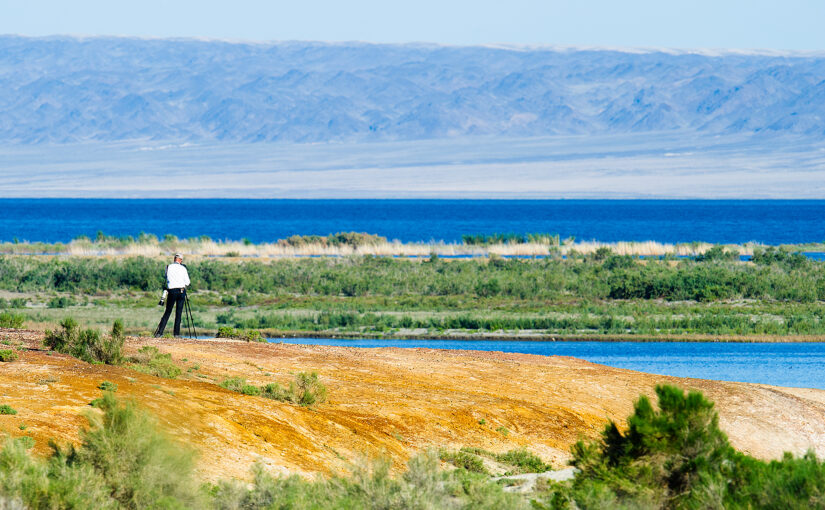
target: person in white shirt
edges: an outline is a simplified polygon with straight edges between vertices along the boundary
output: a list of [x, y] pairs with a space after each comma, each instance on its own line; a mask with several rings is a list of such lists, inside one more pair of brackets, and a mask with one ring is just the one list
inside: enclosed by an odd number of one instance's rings
[[174, 255], [174, 261], [166, 267], [166, 289], [168, 292], [165, 311], [155, 332], [155, 337], [159, 337], [163, 335], [165, 328], [173, 307], [175, 307], [174, 336], [180, 336], [181, 319], [186, 297], [186, 287], [190, 285], [190, 281], [187, 269], [182, 263], [183, 258], [179, 252]]

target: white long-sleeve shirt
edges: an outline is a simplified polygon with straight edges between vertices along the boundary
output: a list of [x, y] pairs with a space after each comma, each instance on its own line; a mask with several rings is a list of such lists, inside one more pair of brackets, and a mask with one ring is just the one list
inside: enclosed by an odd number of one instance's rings
[[167, 289], [180, 289], [190, 285], [190, 281], [186, 267], [179, 263], [174, 263], [167, 266], [166, 274], [167, 282]]

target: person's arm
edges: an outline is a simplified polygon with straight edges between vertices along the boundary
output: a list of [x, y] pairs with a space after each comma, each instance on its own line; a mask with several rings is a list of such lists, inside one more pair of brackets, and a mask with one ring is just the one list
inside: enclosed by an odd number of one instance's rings
[[189, 278], [188, 271], [184, 266], [185, 287], [188, 287], [190, 284], [191, 283]]

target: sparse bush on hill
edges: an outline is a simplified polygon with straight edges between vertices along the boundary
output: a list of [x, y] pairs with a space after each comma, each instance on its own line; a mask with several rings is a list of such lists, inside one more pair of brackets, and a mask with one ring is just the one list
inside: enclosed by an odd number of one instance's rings
[[290, 402], [307, 407], [324, 402], [327, 396], [327, 387], [320, 381], [317, 372], [306, 373], [300, 371], [288, 388], [282, 388], [277, 382], [258, 387], [247, 384], [246, 380], [237, 376], [224, 379], [219, 385], [228, 390], [248, 395], [261, 396], [274, 400]]
[[2, 404], [1, 406], [0, 404], [0, 415], [16, 415], [17, 411], [10, 406], [6, 404]]
[[14, 361], [18, 359], [18, 354], [14, 351], [10, 349], [4, 349], [0, 351], [0, 362], [10, 362]]
[[171, 379], [175, 379], [182, 373], [182, 369], [175, 364], [171, 358], [171, 354], [165, 353], [161, 353], [158, 348], [151, 346], [143, 346], [138, 350], [137, 354], [128, 360], [134, 370], [151, 375]]
[[80, 330], [76, 321], [70, 317], [66, 317], [60, 324], [61, 329], [53, 331], [47, 329], [44, 340], [45, 346], [58, 352], [64, 353], [90, 363], [96, 362], [108, 364], [120, 364], [123, 360], [122, 348], [125, 340], [122, 321], [118, 320], [114, 322], [111, 334], [107, 337], [101, 337], [99, 331], [91, 329]]
[[105, 391], [116, 392], [118, 388], [117, 384], [113, 383], [110, 381], [103, 381], [98, 385], [98, 389]]
[[245, 329], [238, 329], [228, 326], [220, 326], [217, 331], [216, 338], [227, 338], [243, 340], [250, 342], [266, 342], [266, 340], [260, 332], [260, 331], [253, 329], [243, 330]]
[[310, 406], [316, 403], [321, 403], [326, 401], [327, 393], [327, 387], [320, 381], [317, 372], [306, 373], [300, 371], [295, 377], [294, 382], [290, 384], [290, 392], [295, 398], [294, 402], [302, 406]]

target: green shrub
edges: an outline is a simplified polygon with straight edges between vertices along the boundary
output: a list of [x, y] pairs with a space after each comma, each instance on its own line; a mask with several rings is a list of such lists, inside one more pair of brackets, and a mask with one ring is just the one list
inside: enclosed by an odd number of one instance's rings
[[272, 383], [259, 387], [247, 384], [246, 380], [237, 376], [224, 379], [219, 385], [228, 390], [248, 395], [261, 396], [275, 400], [295, 403], [302, 406], [309, 406], [326, 401], [327, 391], [325, 385], [319, 380], [317, 372], [307, 373], [301, 372], [296, 375], [294, 380], [286, 390], [277, 383]]
[[277, 382], [267, 384], [261, 387], [261, 396], [271, 399], [281, 401], [291, 401], [292, 397], [287, 389], [282, 387], [277, 383]]
[[224, 379], [224, 380], [218, 385], [230, 391], [240, 392], [246, 384], [246, 380], [242, 378], [238, 377], [232, 377]]
[[4, 349], [0, 351], [0, 362], [10, 362], [14, 361], [18, 359], [18, 354], [14, 351], [10, 349]]
[[477, 473], [490, 474], [484, 464], [483, 460], [478, 456], [462, 449], [462, 450], [455, 452], [443, 450], [439, 453], [440, 460], [447, 462], [457, 467], [472, 472]]
[[103, 381], [98, 385], [98, 389], [105, 391], [107, 391], [116, 392], [118, 388], [117, 384], [113, 383], [109, 381]]
[[500, 462], [512, 465], [516, 468], [516, 473], [540, 473], [548, 471], [553, 467], [544, 463], [541, 458], [523, 448], [508, 451], [502, 454], [498, 454], [495, 458]]
[[261, 394], [261, 389], [258, 387], [251, 385], [244, 385], [239, 392], [245, 395], [257, 396]]
[[137, 355], [133, 357], [129, 360], [133, 369], [143, 373], [156, 376], [170, 379], [174, 379], [179, 376], [182, 372], [181, 368], [174, 363], [170, 354], [166, 353], [160, 353], [156, 347], [152, 346], [143, 346], [138, 350]]
[[781, 461], [764, 462], [735, 451], [718, 425], [718, 417], [711, 403], [695, 390], [685, 394], [681, 389], [670, 386], [657, 386], [658, 409], [654, 409], [647, 397], [642, 396], [634, 405], [634, 411], [627, 421], [627, 430], [622, 433], [612, 421], [605, 428], [600, 441], [574, 444], [572, 464], [580, 470], [570, 485], [557, 485], [541, 498], [559, 508], [661, 508], [674, 509], [707, 508], [807, 508], [822, 506], [822, 496], [825, 492], [825, 463], [819, 461], [812, 452], [798, 459], [787, 453]]
[[7, 404], [3, 404], [1, 405], [0, 406], [0, 415], [16, 415], [17, 411], [8, 405]]
[[[119, 507], [111, 497], [102, 477], [89, 465], [69, 464], [65, 456], [58, 454], [47, 460], [32, 456], [28, 451], [28, 438], [7, 438], [0, 451], [0, 508], [11, 510], [28, 508], [35, 509], [72, 509], [90, 508], [108, 510], [114, 510]], [[4, 498], [15, 503], [4, 507]]]
[[294, 402], [302, 406], [310, 406], [316, 403], [321, 403], [325, 401], [327, 396], [327, 387], [320, 381], [317, 372], [306, 373], [300, 371], [295, 377], [294, 381], [290, 386], [290, 392], [294, 397]]
[[49, 308], [66, 308], [75, 305], [75, 301], [72, 298], [64, 296], [55, 297], [48, 301], [47, 306]]
[[11, 312], [2, 312], [0, 315], [0, 328], [22, 329], [25, 321], [25, 317], [24, 315], [9, 313]]
[[257, 396], [261, 394], [263, 388], [256, 387], [250, 384], [246, 384], [246, 379], [238, 377], [230, 377], [223, 380], [218, 386], [225, 388], [230, 391], [233, 391], [247, 395]]
[[88, 414], [89, 428], [81, 432], [81, 446], [77, 448], [72, 447], [65, 453], [68, 465], [78, 464], [93, 467], [96, 473], [101, 477], [111, 496], [121, 508], [137, 509], [144, 508], [193, 508], [202, 503], [197, 484], [194, 478], [194, 452], [182, 445], [177, 444], [158, 431], [156, 423], [133, 403], [120, 404], [111, 392], [105, 392], [99, 407], [103, 411], [102, 415]]
[[509, 435], [509, 431], [506, 427], [502, 426], [500, 426], [495, 429], [496, 431], [497, 432], [506, 437], [507, 436]]
[[122, 349], [124, 341], [122, 321], [118, 320], [114, 322], [112, 332], [110, 336], [103, 338], [98, 331], [91, 329], [80, 330], [76, 321], [72, 317], [67, 317], [60, 323], [61, 329], [56, 331], [46, 330], [44, 345], [54, 350], [77, 358], [90, 363], [97, 362], [108, 364], [120, 364], [123, 360]]
[[266, 340], [258, 330], [248, 330], [238, 329], [227, 326], [220, 326], [216, 335], [216, 338], [227, 338], [240, 339], [249, 342], [251, 341], [256, 342], [265, 342]]
[[248, 342], [266, 342], [266, 340], [263, 336], [260, 331], [256, 330], [247, 330], [241, 333], [241, 339], [245, 340]]
[[216, 338], [237, 338], [237, 329], [227, 326], [222, 326], [218, 328]]

